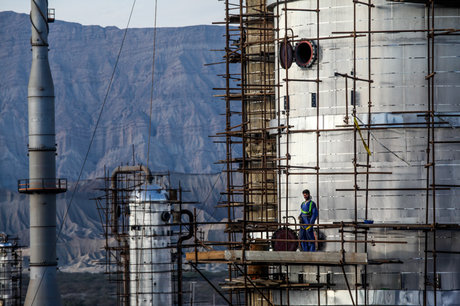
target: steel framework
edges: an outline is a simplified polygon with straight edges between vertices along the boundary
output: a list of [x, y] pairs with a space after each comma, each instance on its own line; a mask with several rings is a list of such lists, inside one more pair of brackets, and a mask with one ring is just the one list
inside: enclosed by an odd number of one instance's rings
[[18, 239], [9, 237], [5, 233], [0, 233], [0, 304], [7, 306], [16, 306], [21, 305], [22, 293], [22, 250], [18, 243]]
[[[104, 178], [104, 187], [100, 189], [105, 194], [95, 199], [99, 211], [104, 232], [106, 257], [104, 263], [109, 280], [116, 283], [117, 291], [117, 305], [133, 305], [133, 301], [142, 305], [150, 303], [143, 300], [145, 296], [159, 294], [153, 288], [153, 274], [171, 275], [171, 292], [161, 292], [162, 296], [169, 295], [173, 304], [182, 304], [186, 291], [182, 289], [183, 285], [182, 250], [184, 242], [194, 236], [195, 228], [195, 214], [184, 208], [188, 204], [196, 203], [181, 200], [184, 191], [180, 185], [178, 189], [170, 188], [170, 173], [152, 173], [144, 166], [119, 166], [111, 175], [107, 174]], [[145, 223], [138, 230], [132, 222], [134, 218], [146, 220], [145, 209], [133, 209], [132, 202], [133, 195], [138, 189], [145, 194], [152, 191], [159, 192], [151, 186], [161, 186], [161, 190], [168, 194], [168, 206], [172, 207], [171, 211], [162, 215], [164, 224]], [[171, 253], [171, 262], [163, 262], [153, 265], [149, 270], [148, 266], [153, 262], [157, 250], [166, 250]], [[133, 283], [151, 279], [152, 286], [151, 291], [146, 292], [142, 286], [138, 284], [139, 289], [132, 293]], [[167, 245], [164, 245], [164, 239], [157, 241], [159, 236], [169, 236]], [[142, 254], [141, 260], [133, 258], [133, 252]], [[183, 214], [189, 218], [184, 221]], [[134, 237], [132, 231], [137, 230]], [[154, 213], [156, 208], [151, 208]], [[162, 281], [167, 281], [165, 276]], [[141, 215], [135, 216], [136, 212]], [[147, 258], [148, 263], [143, 258]]]
[[[226, 245], [227, 251], [208, 251], [195, 244], [195, 252], [187, 254], [187, 259], [195, 265], [201, 263], [220, 262], [228, 265], [228, 276], [221, 288], [228, 290], [228, 304], [274, 305], [275, 295], [279, 304], [290, 305], [290, 291], [302, 289], [317, 290], [317, 305], [321, 304], [321, 292], [334, 286], [329, 276], [322, 274], [321, 267], [334, 266], [343, 272], [344, 283], [349, 293], [350, 305], [369, 304], [369, 288], [373, 286], [368, 268], [374, 265], [403, 263], [397, 258], [368, 259], [368, 247], [377, 244], [406, 244], [405, 240], [388, 238], [387, 232], [409, 232], [414, 237], [423, 235], [423, 305], [439, 305], [437, 290], [441, 287], [437, 266], [439, 253], [457, 257], [460, 252], [453, 247], [440, 249], [437, 242], [439, 235], [454, 235], [460, 228], [458, 220], [453, 223], [440, 223], [437, 218], [437, 192], [457, 189], [460, 183], [439, 184], [436, 174], [437, 164], [436, 151], [441, 146], [458, 146], [460, 138], [438, 139], [439, 131], [451, 128], [440, 117], [460, 117], [459, 113], [451, 109], [441, 115], [437, 109], [442, 102], [435, 93], [436, 65], [436, 42], [440, 37], [458, 40], [459, 28], [438, 28], [436, 21], [437, 4], [458, 6], [454, 1], [399, 1], [425, 5], [426, 28], [420, 29], [406, 28], [386, 30], [372, 28], [373, 9], [383, 1], [373, 0], [350, 0], [353, 10], [352, 18], [353, 29], [346, 31], [334, 31], [325, 36], [321, 34], [320, 28], [323, 23], [319, 0], [311, 1], [313, 7], [295, 8], [288, 6], [289, 1], [269, 1], [274, 9], [269, 11], [266, 0], [225, 0], [225, 21], [217, 23], [225, 26], [226, 45], [224, 50], [225, 72], [222, 76], [226, 85], [216, 96], [225, 102], [225, 131], [218, 134], [226, 144], [226, 159], [220, 162], [224, 164], [227, 181], [225, 200], [217, 206], [227, 208], [226, 232], [227, 242], [203, 241], [199, 244], [208, 246]], [[424, 118], [426, 122], [378, 123], [372, 122], [374, 104], [372, 100], [374, 87], [373, 39], [376, 34], [423, 33], [426, 41], [426, 109], [405, 110], [401, 109], [393, 113]], [[324, 91], [320, 60], [315, 61], [316, 77], [309, 79], [292, 78], [288, 69], [275, 68], [277, 49], [284, 48], [284, 63], [288, 62], [287, 44], [303, 40], [313, 41], [319, 51], [324, 40], [352, 40], [352, 72], [337, 71], [334, 76], [345, 85], [343, 124], [330, 128], [322, 127], [320, 118], [323, 114], [321, 95]], [[407, 128], [426, 131], [424, 187], [376, 187], [371, 185], [372, 178], [380, 177], [383, 182], [390, 172], [374, 170], [370, 158], [373, 133]], [[315, 228], [317, 239], [314, 243], [337, 244], [335, 255], [323, 253], [326, 258], [315, 258], [305, 255], [296, 260], [287, 255], [276, 258], [268, 252], [274, 231], [285, 226], [297, 231], [299, 225], [292, 218], [288, 203], [292, 197], [288, 185], [294, 176], [310, 176], [316, 187], [317, 204], [320, 212]], [[407, 191], [425, 193], [425, 206], [419, 208], [425, 210], [426, 218], [424, 223], [371, 224], [368, 220], [372, 197], [389, 191], [400, 192]], [[321, 212], [321, 190], [328, 190], [321, 186], [321, 178], [353, 176], [353, 188], [338, 188], [332, 192], [352, 192], [354, 201], [348, 209], [354, 212], [353, 220], [328, 223], [327, 216]], [[322, 171], [320, 136], [346, 132], [353, 140], [351, 170]], [[314, 84], [312, 103], [316, 113], [316, 128], [296, 129], [290, 119], [290, 90], [298, 84]], [[290, 137], [295, 134], [312, 135], [315, 139], [316, 165], [304, 166], [292, 162]], [[301, 38], [294, 35], [288, 24], [288, 12], [308, 13], [316, 28], [315, 37]], [[291, 281], [289, 272], [294, 265], [308, 264], [316, 268], [316, 281]], [[367, 71], [358, 73], [358, 42], [367, 44], [365, 58]], [[367, 93], [367, 111], [360, 114], [355, 100], [358, 89]], [[337, 231], [337, 239], [321, 238], [320, 232], [324, 229]], [[346, 258], [346, 254], [362, 258], [361, 262]], [[357, 15], [358, 8], [366, 10], [366, 16]], [[362, 154], [361, 141], [370, 154]], [[276, 23], [284, 13], [284, 25]], [[360, 210], [364, 211], [364, 223], [358, 215]], [[373, 238], [376, 231], [380, 233], [381, 240]], [[358, 121], [359, 115], [364, 115], [366, 122]], [[283, 240], [287, 243], [293, 242], [286, 236]]]

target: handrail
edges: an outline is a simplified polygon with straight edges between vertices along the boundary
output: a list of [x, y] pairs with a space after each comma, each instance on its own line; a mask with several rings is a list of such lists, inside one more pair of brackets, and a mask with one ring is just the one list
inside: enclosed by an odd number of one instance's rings
[[55, 178], [51, 179], [43, 178], [38, 179], [22, 179], [18, 180], [18, 192], [22, 193], [43, 192], [48, 192], [59, 193], [67, 191], [67, 179], [63, 178]]

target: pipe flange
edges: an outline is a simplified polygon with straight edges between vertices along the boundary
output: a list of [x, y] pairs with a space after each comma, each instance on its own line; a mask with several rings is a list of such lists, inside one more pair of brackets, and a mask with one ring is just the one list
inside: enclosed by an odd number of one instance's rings
[[165, 211], [163, 212], [162, 212], [161, 216], [161, 220], [164, 222], [168, 222], [170, 220], [171, 216], [170, 212]]
[[310, 68], [316, 60], [318, 51], [317, 52], [317, 47], [314, 41], [308, 40], [302, 40], [296, 44], [295, 51], [295, 60], [297, 65], [302, 68]]

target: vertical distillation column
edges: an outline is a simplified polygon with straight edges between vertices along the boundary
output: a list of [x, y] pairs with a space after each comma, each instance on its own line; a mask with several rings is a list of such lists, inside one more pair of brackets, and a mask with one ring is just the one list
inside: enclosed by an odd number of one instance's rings
[[155, 184], [149, 185], [145, 184], [140, 188], [131, 193], [129, 201], [129, 281], [130, 285], [129, 292], [129, 299], [130, 305], [172, 305], [171, 254], [169, 247], [171, 244], [171, 234], [170, 227], [168, 226], [171, 210], [167, 197], [166, 192], [163, 188]]
[[28, 92], [29, 153], [29, 182], [28, 187], [30, 195], [30, 280], [26, 298], [25, 305], [61, 305], [60, 297], [56, 280], [56, 193], [63, 191], [56, 187], [55, 162], [55, 153], [56, 149], [55, 138], [54, 89], [48, 58], [48, 0], [31, 0], [31, 10], [32, 36], [31, 40], [32, 50], [32, 64], [29, 81]]

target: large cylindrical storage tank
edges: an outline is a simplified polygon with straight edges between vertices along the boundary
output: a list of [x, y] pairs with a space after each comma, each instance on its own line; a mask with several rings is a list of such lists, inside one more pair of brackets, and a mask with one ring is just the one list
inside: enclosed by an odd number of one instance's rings
[[130, 213], [129, 222], [130, 227], [129, 232], [129, 250], [130, 254], [129, 258], [130, 292], [130, 305], [172, 305], [172, 270], [173, 270], [170, 246], [172, 233], [170, 226], [171, 207], [167, 197], [167, 192], [158, 185], [153, 184], [151, 185], [144, 185], [131, 194], [129, 206]]
[[[287, 157], [290, 168], [280, 176], [279, 193], [281, 201], [281, 215], [299, 216], [303, 189], [309, 189], [319, 208], [319, 223], [349, 222], [373, 220], [375, 224], [458, 224], [460, 219], [459, 195], [460, 167], [460, 116], [460, 36], [442, 35], [440, 30], [428, 40], [427, 25], [431, 28], [431, 17], [434, 11], [434, 28], [444, 30], [460, 27], [460, 5], [453, 1], [434, 1], [454, 6], [436, 5], [433, 9], [420, 1], [393, 2], [384, 0], [360, 1], [372, 4], [370, 46], [368, 40], [369, 22], [369, 6], [349, 0], [320, 0], [317, 12], [317, 0], [267, 1], [275, 16], [275, 28], [279, 28], [279, 39], [284, 37], [286, 27], [298, 64], [294, 62], [287, 73], [279, 62], [280, 44], [277, 48], [277, 83], [280, 87], [277, 96], [281, 124], [290, 126], [290, 134], [283, 130], [279, 142], [280, 164], [285, 166]], [[367, 304], [372, 305], [423, 305], [423, 290], [427, 281], [427, 304], [434, 304], [432, 284], [437, 283], [437, 305], [460, 305], [460, 262], [457, 255], [448, 253], [459, 250], [460, 236], [458, 231], [436, 230], [436, 268], [433, 259], [433, 234], [429, 231], [425, 242], [425, 232], [413, 230], [402, 231], [391, 228], [370, 229], [368, 239], [405, 243], [368, 244], [368, 260], [401, 260], [403, 264], [367, 265]], [[350, 296], [340, 267], [320, 267], [320, 283], [326, 283], [326, 278], [336, 286], [321, 293], [321, 304], [334, 305], [351, 305]], [[365, 141], [371, 150], [368, 187], [365, 174], [358, 175], [355, 182], [355, 164], [366, 165], [368, 154], [358, 133], [354, 131], [353, 104], [356, 104], [356, 120], [361, 127], [368, 123], [369, 102], [371, 102], [371, 123], [374, 128], [368, 142], [366, 129], [361, 130]], [[317, 305], [317, 291], [290, 290], [290, 305]], [[347, 269], [348, 280], [354, 289], [357, 283], [359, 304], [364, 304], [362, 288], [364, 268], [359, 266], [356, 279], [354, 269]], [[316, 281], [317, 268], [304, 266], [291, 268], [292, 275], [303, 274], [304, 281]], [[338, 229], [324, 230], [328, 240], [341, 239]], [[345, 244], [346, 252], [364, 252], [364, 244], [360, 243], [356, 250], [354, 244]], [[426, 121], [431, 102], [435, 128], [429, 130]], [[340, 243], [326, 243], [325, 251], [340, 251]], [[425, 245], [428, 250], [427, 275], [425, 280]], [[295, 46], [302, 41], [309, 42], [299, 49], [296, 55]], [[355, 41], [350, 33], [355, 28], [359, 33]], [[319, 167], [319, 180], [317, 184], [315, 167]], [[354, 184], [361, 188], [355, 197]], [[358, 167], [358, 172], [366, 172], [367, 167]], [[351, 240], [356, 237], [348, 232], [345, 236]], [[434, 86], [427, 89], [432, 77]], [[308, 43], [312, 44], [312, 50], [308, 52]], [[366, 216], [366, 186], [368, 190]], [[436, 144], [433, 158], [433, 139]], [[320, 81], [317, 91], [317, 75]], [[271, 125], [279, 125], [276, 119]], [[433, 192], [433, 184], [439, 187]], [[317, 31], [319, 13], [319, 36]]]

